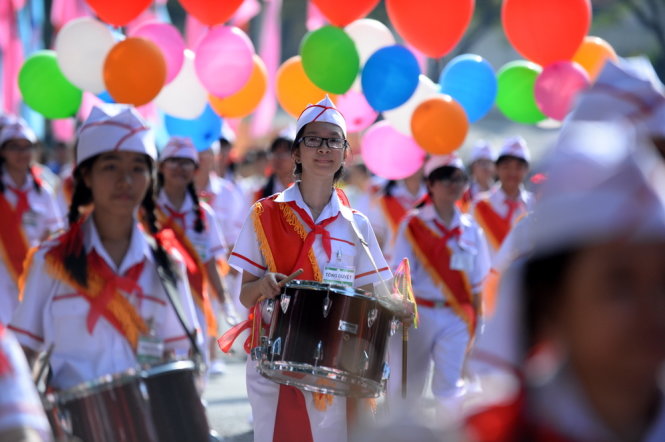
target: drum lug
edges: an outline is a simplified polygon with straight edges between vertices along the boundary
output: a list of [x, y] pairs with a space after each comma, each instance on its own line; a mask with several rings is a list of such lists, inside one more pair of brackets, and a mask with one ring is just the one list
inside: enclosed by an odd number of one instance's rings
[[361, 359], [361, 371], [363, 374], [368, 370], [369, 366], [369, 356], [367, 352], [368, 351], [363, 351], [363, 353]]
[[251, 354], [251, 359], [256, 361], [261, 360], [267, 355], [267, 350], [269, 347], [269, 340], [267, 336], [260, 336], [260, 345], [252, 349]]
[[290, 302], [291, 297], [285, 294], [281, 296], [280, 303], [281, 309], [283, 313], [284, 315], [288, 309]]
[[316, 367], [323, 358], [323, 342], [319, 341], [315, 349], [314, 355], [315, 365]]
[[393, 318], [390, 323], [390, 336], [394, 336], [397, 331], [400, 323], [399, 319]]
[[383, 365], [381, 381], [386, 381], [389, 379], [390, 375], [390, 367], [388, 363], [384, 362]]
[[271, 355], [274, 359], [274, 356], [282, 354], [281, 353], [281, 337], [279, 337], [272, 343], [271, 350]]
[[368, 316], [367, 320], [368, 324], [368, 328], [371, 328], [377, 318], [378, 314], [378, 310], [377, 308], [373, 308], [368, 312]]
[[329, 290], [326, 295], [326, 297], [323, 302], [323, 317], [327, 319], [328, 314], [329, 314], [332, 303], [332, 299], [331, 301], [329, 294]]
[[272, 299], [267, 300], [266, 305], [266, 311], [268, 315], [272, 315], [274, 308], [275, 301], [274, 298], [270, 298]]

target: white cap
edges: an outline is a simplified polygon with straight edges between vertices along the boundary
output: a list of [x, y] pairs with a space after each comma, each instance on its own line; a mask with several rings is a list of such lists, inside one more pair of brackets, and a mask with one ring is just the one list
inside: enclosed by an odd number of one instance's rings
[[434, 171], [439, 168], [446, 166], [454, 167], [459, 169], [464, 170], [464, 166], [462, 161], [458, 155], [454, 154], [447, 155], [436, 155], [429, 158], [425, 164], [424, 169], [424, 174], [426, 178]]
[[163, 161], [169, 158], [185, 158], [194, 161], [194, 163], [199, 164], [198, 156], [198, 152], [189, 137], [184, 137], [174, 136], [171, 137], [159, 156], [160, 161]]
[[134, 107], [116, 104], [106, 104], [94, 107], [88, 117], [79, 130], [76, 152], [76, 161], [77, 167], [85, 160], [102, 153], [113, 151], [127, 151], [141, 153], [147, 155], [155, 161], [157, 157], [157, 151], [154, 140], [154, 135], [146, 123]]
[[[665, 104], [665, 96], [663, 92], [663, 86], [659, 81], [649, 61], [643, 58], [624, 60], [619, 64], [609, 61], [605, 65], [595, 83], [588, 89], [580, 94], [576, 104], [568, 117], [568, 121], [595, 121], [629, 119], [652, 135], [658, 135], [665, 136], [665, 123], [663, 125], [662, 108]], [[661, 124], [656, 123], [660, 119]]]
[[531, 232], [535, 255], [549, 254], [561, 250], [620, 239], [635, 241], [654, 237], [665, 239], [665, 209], [646, 179], [635, 159], [634, 150], [636, 142], [635, 132], [621, 124], [606, 122], [579, 122], [567, 126], [549, 156], [548, 179], [543, 185], [541, 195], [534, 208]]
[[472, 147], [469, 164], [473, 164], [475, 161], [483, 159], [493, 161], [495, 160], [494, 156], [492, 152], [491, 145], [485, 140], [480, 139]]
[[227, 122], [223, 121], [222, 124], [219, 138], [225, 140], [230, 144], [231, 144], [235, 143], [236, 139], [236, 134]]
[[530, 162], [530, 153], [525, 140], [520, 136], [514, 136], [516, 137], [507, 138], [501, 148], [498, 158], [505, 156], [510, 156], [522, 159], [528, 163]]
[[327, 94], [324, 99], [315, 104], [309, 104], [300, 115], [297, 121], [296, 128], [296, 133], [299, 133], [302, 128], [307, 124], [313, 122], [326, 122], [336, 125], [342, 129], [345, 138], [347, 134], [346, 125], [344, 118], [331, 100]]
[[13, 139], [21, 139], [26, 140], [33, 144], [37, 142], [37, 138], [34, 132], [23, 119], [12, 119], [10, 117], [0, 131], [0, 147], [6, 142]]

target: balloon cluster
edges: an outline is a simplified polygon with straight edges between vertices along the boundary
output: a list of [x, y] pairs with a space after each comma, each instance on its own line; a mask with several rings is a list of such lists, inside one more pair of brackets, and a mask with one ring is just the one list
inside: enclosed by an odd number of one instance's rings
[[244, 32], [235, 27], [220, 25], [228, 20], [243, 0], [181, 0], [182, 6], [201, 22], [211, 26], [192, 51], [188, 50], [179, 31], [171, 24], [154, 21], [144, 23], [137, 27], [129, 27], [126, 36], [108, 26], [126, 26], [151, 4], [152, 0], [85, 0], [103, 22], [90, 17], [78, 18], [67, 23], [56, 35], [54, 50], [35, 52], [25, 62], [19, 74], [19, 86], [26, 104], [50, 119], [68, 118], [75, 115], [81, 105], [83, 93], [88, 92], [98, 96], [104, 100], [141, 106], [152, 102], [171, 119], [194, 120], [208, 115], [211, 108], [219, 116], [232, 118], [248, 116], [258, 105], [266, 91], [267, 77], [265, 65], [255, 53], [253, 44]]

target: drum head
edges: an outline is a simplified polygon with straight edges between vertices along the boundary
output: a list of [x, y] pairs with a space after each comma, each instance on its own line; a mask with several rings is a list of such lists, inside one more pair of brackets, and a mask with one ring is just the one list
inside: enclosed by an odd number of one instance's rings
[[348, 296], [355, 296], [372, 299], [374, 299], [363, 290], [353, 288], [346, 286], [306, 280], [294, 280], [286, 284], [285, 289], [287, 293], [294, 290], [309, 290], [321, 292], [330, 292]]
[[126, 371], [111, 375], [106, 375], [94, 380], [80, 384], [69, 389], [63, 390], [57, 393], [57, 402], [63, 404], [73, 400], [95, 395], [101, 392], [106, 391], [132, 383], [136, 384], [140, 384], [140, 378], [135, 370], [131, 369]]

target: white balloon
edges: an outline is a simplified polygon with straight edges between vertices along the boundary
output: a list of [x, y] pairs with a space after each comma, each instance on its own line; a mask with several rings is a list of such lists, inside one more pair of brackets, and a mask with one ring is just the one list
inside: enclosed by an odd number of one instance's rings
[[440, 86], [426, 76], [422, 74], [419, 77], [419, 83], [413, 95], [403, 105], [391, 110], [383, 112], [383, 117], [398, 131], [406, 135], [412, 136], [411, 127], [411, 117], [416, 108], [424, 101], [440, 93]]
[[186, 119], [194, 119], [201, 115], [204, 110], [208, 100], [208, 93], [198, 78], [194, 65], [195, 53], [187, 48], [184, 52], [184, 59], [181, 69], [173, 81], [164, 86], [154, 101], [158, 108], [167, 114], [177, 118]]
[[55, 50], [59, 67], [66, 78], [73, 84], [79, 88], [92, 93], [98, 94], [106, 90], [103, 78], [103, 67], [107, 54], [115, 44], [116, 40], [111, 30], [101, 22], [89, 17], [83, 17], [68, 22], [60, 31], [56, 37], [55, 44]]
[[376, 20], [370, 19], [361, 19], [353, 22], [346, 26], [345, 30], [354, 42], [359, 53], [361, 67], [371, 55], [379, 49], [386, 46], [394, 45], [395, 41], [394, 37], [390, 30], [382, 23]]

